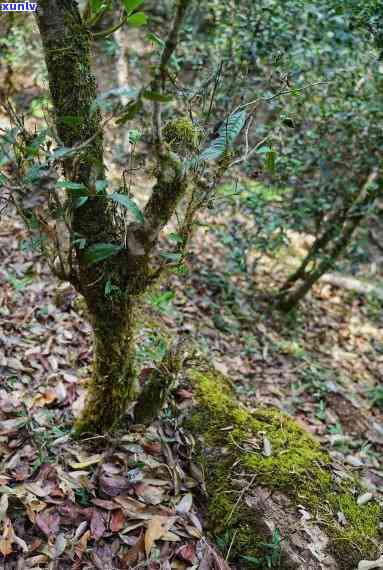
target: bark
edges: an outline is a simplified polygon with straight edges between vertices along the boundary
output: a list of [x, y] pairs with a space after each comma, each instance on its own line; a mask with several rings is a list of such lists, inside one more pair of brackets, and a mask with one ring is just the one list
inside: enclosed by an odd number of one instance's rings
[[112, 429], [122, 419], [128, 403], [135, 399], [137, 392], [137, 384], [134, 359], [135, 304], [131, 299], [125, 304], [118, 303], [112, 307], [107, 304], [102, 314], [93, 315], [92, 320], [94, 339], [94, 358], [93, 373], [88, 390], [86, 406], [84, 411], [76, 426], [78, 432], [106, 431]]
[[[104, 178], [103, 151], [103, 139], [100, 114], [93, 106], [97, 95], [95, 79], [91, 71], [90, 54], [90, 37], [82, 22], [75, 0], [41, 0], [37, 18], [43, 45], [54, 111], [57, 132], [64, 146], [72, 147], [91, 140], [78, 155], [64, 161], [64, 174], [67, 179], [84, 184], [92, 195], [81, 208], [71, 210], [71, 237], [85, 238], [87, 247], [99, 242], [112, 243], [116, 241], [112, 220], [107, 207], [107, 197], [101, 195], [95, 196], [95, 181]], [[138, 272], [145, 264], [139, 256], [128, 259], [126, 250], [111, 261], [90, 265], [85, 258], [85, 249], [76, 248], [76, 274], [72, 274], [72, 281], [80, 293], [84, 295], [94, 331], [94, 370], [84, 415], [77, 425], [81, 430], [100, 431], [110, 429], [123, 414], [127, 401], [133, 396], [135, 384], [133, 358], [133, 339], [134, 321], [132, 292], [140, 290]], [[116, 298], [105, 297], [105, 283], [110, 278], [114, 279], [114, 284], [120, 293]], [[126, 285], [128, 273], [130, 281], [129, 289]]]

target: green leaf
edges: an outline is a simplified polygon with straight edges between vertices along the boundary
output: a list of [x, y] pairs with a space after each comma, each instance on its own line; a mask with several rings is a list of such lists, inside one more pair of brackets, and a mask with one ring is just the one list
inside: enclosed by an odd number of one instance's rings
[[146, 24], [148, 19], [146, 15], [142, 12], [137, 12], [127, 18], [127, 22], [130, 26], [135, 27], [140, 27]]
[[235, 140], [244, 126], [246, 119], [246, 111], [239, 111], [239, 112], [229, 115], [222, 125], [219, 130], [219, 136], [226, 138], [227, 145], [232, 144]]
[[143, 91], [142, 96], [146, 99], [153, 101], [161, 102], [165, 103], [169, 102], [173, 100], [173, 96], [171, 95], [165, 95], [158, 92], [148, 91]]
[[77, 209], [78, 208], [80, 207], [88, 201], [88, 196], [77, 196], [79, 197], [75, 197], [73, 201], [73, 208]]
[[60, 147], [53, 151], [53, 152], [49, 159], [51, 162], [62, 158], [67, 155], [74, 152], [72, 148], [64, 147]]
[[57, 182], [56, 187], [59, 188], [70, 190], [83, 190], [87, 191], [87, 189], [85, 185], [81, 183], [78, 183], [66, 180], [61, 181]]
[[184, 241], [184, 239], [179, 234], [175, 233], [170, 233], [168, 237], [169, 237], [169, 239], [176, 242], [177, 243], [183, 243]]
[[147, 33], [147, 39], [162, 48], [165, 46], [165, 43], [160, 37], [153, 33], [149, 33], [148, 35]]
[[85, 255], [86, 262], [91, 265], [97, 263], [117, 254], [121, 251], [122, 247], [118, 245], [110, 243], [99, 243], [91, 246], [86, 250]]
[[271, 147], [267, 146], [261, 146], [256, 152], [256, 153], [261, 154], [266, 154], [270, 152], [272, 150]]
[[164, 252], [160, 254], [163, 258], [169, 261], [176, 262], [176, 263], [180, 262], [182, 258], [182, 254], [178, 253], [166, 252]]
[[214, 139], [212, 143], [200, 154], [198, 158], [203, 161], [215, 160], [219, 158], [224, 152], [227, 146], [226, 141], [226, 137], [219, 137]]
[[241, 556], [241, 560], [242, 559], [254, 565], [259, 568], [259, 566], [262, 562], [262, 560], [261, 558], [257, 558], [250, 556]]
[[145, 220], [142, 212], [133, 200], [132, 200], [125, 194], [114, 193], [107, 196], [114, 202], [123, 206], [128, 209], [139, 222], [144, 223]]
[[129, 15], [132, 12], [142, 4], [144, 0], [122, 0], [123, 5]]
[[38, 180], [46, 175], [47, 171], [46, 166], [37, 164], [34, 164], [26, 173], [26, 174], [23, 180], [27, 183], [34, 183], [38, 181]]
[[90, 0], [90, 3], [91, 11], [94, 13], [99, 11], [104, 2], [104, 0]]
[[137, 144], [140, 141], [142, 134], [139, 130], [135, 129], [131, 129], [128, 133], [129, 142], [133, 144]]
[[91, 105], [90, 112], [93, 113], [99, 109], [105, 112], [109, 112], [114, 110], [117, 102], [119, 103], [121, 96], [132, 98], [136, 97], [138, 93], [137, 89], [132, 88], [126, 85], [125, 85], [118, 88], [114, 88], [105, 92], [101, 93]]
[[129, 120], [133, 119], [141, 110], [143, 106], [142, 103], [141, 99], [138, 99], [138, 100], [127, 105], [126, 110], [126, 112], [120, 117], [116, 120], [116, 124], [120, 125], [124, 124]]
[[97, 180], [95, 184], [96, 192], [97, 194], [102, 193], [104, 193], [107, 188], [108, 184], [107, 180]]
[[276, 156], [276, 152], [274, 150], [270, 149], [270, 150], [266, 155], [265, 162], [265, 166], [268, 171], [272, 173], [276, 172], [275, 171]]
[[72, 115], [68, 115], [59, 118], [59, 121], [65, 125], [69, 126], [73, 126], [81, 124], [82, 120], [80, 117]]
[[199, 155], [199, 160], [203, 160], [205, 161], [218, 159], [230, 145], [232, 145], [242, 129], [246, 120], [246, 111], [239, 111], [239, 112], [229, 115], [220, 128], [218, 132], [218, 137], [214, 139], [210, 145]]

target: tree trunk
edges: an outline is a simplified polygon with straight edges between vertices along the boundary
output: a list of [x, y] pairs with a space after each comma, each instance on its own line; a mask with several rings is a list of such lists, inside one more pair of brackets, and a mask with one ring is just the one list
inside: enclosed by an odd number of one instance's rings
[[[212, 536], [223, 545], [229, 564], [238, 569], [267, 568], [290, 570], [353, 570], [362, 558], [374, 560], [379, 556], [381, 508], [377, 500], [360, 506], [356, 498], [365, 491], [351, 472], [335, 473], [330, 457], [321, 447], [317, 440], [290, 417], [276, 409], [261, 407], [250, 409], [239, 404], [227, 379], [204, 363], [187, 371], [185, 387], [193, 392], [193, 403], [187, 410], [183, 428], [190, 431], [196, 444], [193, 460], [201, 464], [206, 494], [205, 522]], [[339, 512], [344, 520], [340, 523]]]
[[[305, 296], [319, 279], [334, 266], [336, 262], [348, 246], [355, 232], [366, 216], [378, 195], [378, 186], [374, 184], [378, 177], [378, 171], [374, 170], [369, 177], [351, 206], [334, 218], [336, 225], [333, 229], [329, 227], [322, 236], [315, 241], [310, 251], [296, 272], [289, 277], [280, 292], [277, 308], [285, 312], [292, 310]], [[320, 255], [322, 258], [311, 271], [305, 271], [310, 262], [314, 262]], [[303, 282], [291, 291], [293, 284], [299, 280]]]
[[128, 403], [134, 399], [137, 394], [137, 384], [134, 361], [135, 304], [131, 300], [127, 302], [114, 304], [106, 303], [104, 312], [92, 316], [92, 321], [94, 337], [94, 353], [93, 374], [88, 390], [85, 409], [76, 426], [78, 432], [106, 431], [112, 429], [123, 416]]
[[[69, 231], [74, 253], [69, 278], [78, 291], [84, 296], [94, 331], [94, 375], [90, 385], [85, 411], [77, 426], [79, 431], [103, 431], [113, 428], [118, 420], [122, 418], [127, 403], [135, 397], [134, 345], [133, 340], [135, 318], [134, 309], [142, 294], [161, 272], [162, 268], [151, 267], [151, 254], [157, 242], [159, 233], [174, 214], [177, 204], [187, 190], [187, 179], [180, 159], [175, 155], [162, 149], [158, 161], [159, 171], [156, 184], [145, 208], [143, 221], [129, 223], [125, 231], [126, 237], [124, 244], [108, 203], [108, 194], [96, 192], [96, 182], [105, 178], [103, 159], [103, 144], [101, 118], [96, 105], [96, 82], [91, 72], [90, 57], [90, 35], [81, 19], [76, 0], [41, 0], [37, 16], [48, 71], [49, 83], [53, 103], [57, 133], [65, 147], [80, 147], [71, 157], [63, 159], [64, 173], [67, 180], [85, 185], [87, 199], [80, 208], [76, 208], [71, 191], [68, 191]], [[167, 64], [176, 46], [180, 25], [190, 0], [179, 0], [174, 18], [161, 60], [158, 79], [165, 80]], [[96, 263], [90, 263], [87, 254], [90, 247], [98, 244], [118, 245], [119, 252]]]
[[[84, 183], [90, 194], [87, 202], [79, 208], [71, 207], [71, 239], [80, 238], [85, 241], [87, 247], [99, 242], [112, 243], [117, 241], [106, 195], [96, 195], [95, 182], [105, 178], [103, 160], [103, 140], [100, 114], [94, 107], [97, 93], [95, 79], [91, 71], [90, 56], [90, 37], [81, 19], [76, 2], [72, 0], [42, 0], [39, 4], [37, 19], [43, 44], [57, 131], [64, 146], [71, 147], [90, 141], [77, 156], [64, 160], [64, 175], [70, 181]], [[132, 289], [137, 288], [138, 264], [125, 259], [127, 252], [123, 252], [119, 259], [95, 264], [88, 264], [85, 254], [86, 249], [75, 246], [76, 274], [72, 276], [72, 282], [85, 298], [94, 332], [94, 369], [84, 414], [77, 424], [78, 430], [103, 431], [112, 428], [118, 418], [122, 417], [127, 402], [134, 394], [133, 333], [134, 318]], [[105, 284], [112, 277], [119, 294], [109, 299], [105, 294]], [[125, 282], [127, 273], [131, 274], [134, 281], [129, 289], [121, 276], [120, 265], [125, 268]], [[70, 193], [67, 200], [71, 203]]]

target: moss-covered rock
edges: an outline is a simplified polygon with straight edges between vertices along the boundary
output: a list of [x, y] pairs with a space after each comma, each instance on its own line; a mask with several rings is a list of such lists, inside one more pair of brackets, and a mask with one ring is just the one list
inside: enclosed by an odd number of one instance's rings
[[[254, 568], [259, 560], [259, 567], [317, 569], [337, 568], [351, 570], [362, 559], [375, 559], [379, 553], [379, 523], [381, 515], [380, 505], [375, 501], [359, 506], [356, 499], [363, 490], [358, 482], [348, 473], [334, 474], [328, 454], [321, 449], [319, 442], [292, 419], [278, 410], [262, 408], [251, 410], [240, 405], [234, 397], [229, 382], [217, 372], [206, 369], [190, 371], [188, 375], [196, 401], [188, 420], [188, 425], [198, 437], [198, 458], [204, 468], [208, 494], [207, 521], [212, 534], [231, 545], [231, 559], [239, 563], [241, 568]], [[276, 546], [270, 546], [272, 536]], [[276, 541], [280, 530], [281, 540]]]

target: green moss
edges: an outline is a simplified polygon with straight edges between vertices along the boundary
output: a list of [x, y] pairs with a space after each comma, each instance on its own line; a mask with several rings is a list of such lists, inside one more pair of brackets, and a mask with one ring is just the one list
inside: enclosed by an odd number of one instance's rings
[[[211, 453], [201, 453], [201, 459], [207, 476], [208, 492], [212, 499], [209, 503], [208, 514], [212, 532], [216, 536], [236, 531], [236, 539], [232, 549], [233, 555], [259, 556], [263, 538], [258, 535], [254, 521], [243, 501], [237, 503], [238, 493], [231, 486], [233, 464], [256, 476], [255, 484], [273, 490], [279, 490], [289, 497], [293, 504], [302, 505], [308, 509], [314, 518], [322, 523], [331, 540], [330, 548], [339, 561], [341, 568], [348, 569], [362, 558], [372, 558], [378, 554], [377, 543], [379, 528], [380, 507], [375, 501], [360, 507], [354, 497], [362, 491], [358, 482], [353, 480], [337, 482], [331, 472], [329, 455], [322, 451], [319, 442], [293, 420], [278, 410], [261, 408], [251, 411], [237, 403], [233, 397], [229, 382], [215, 371], [200, 372], [192, 371], [190, 375], [199, 405], [190, 417], [191, 429], [203, 436], [204, 446], [212, 449]], [[272, 450], [271, 456], [267, 457], [263, 454], [263, 437], [270, 442]], [[337, 515], [340, 510], [348, 521], [345, 526], [339, 525]], [[219, 451], [219, 461], [214, 461], [214, 449]]]
[[198, 149], [201, 139], [202, 132], [188, 117], [182, 117], [170, 121], [164, 126], [163, 133], [164, 139], [176, 152], [184, 150], [194, 151]]
[[94, 333], [94, 351], [93, 374], [88, 386], [85, 408], [75, 427], [77, 435], [87, 432], [101, 433], [114, 429], [118, 423], [123, 417], [128, 403], [134, 400], [137, 394], [137, 379], [134, 358], [135, 306], [131, 303], [117, 305], [105, 302], [105, 310], [103, 314], [92, 318], [92, 322]]

